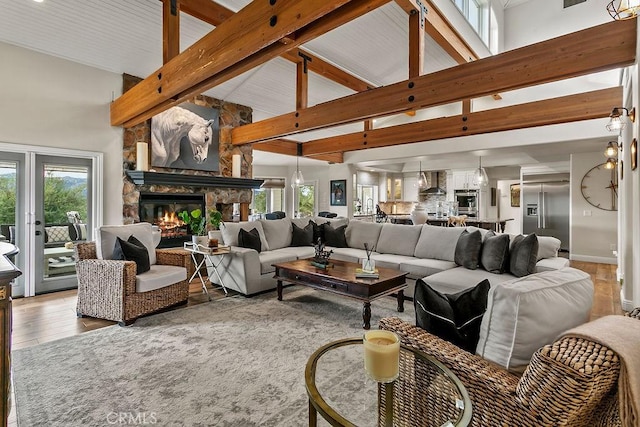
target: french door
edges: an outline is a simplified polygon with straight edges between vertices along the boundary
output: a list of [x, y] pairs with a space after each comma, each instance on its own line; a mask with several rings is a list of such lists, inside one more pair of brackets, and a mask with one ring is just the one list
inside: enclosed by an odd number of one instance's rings
[[27, 151], [23, 153], [0, 151], [0, 234], [19, 247], [20, 252], [16, 259], [17, 266], [23, 271], [23, 275], [15, 282], [12, 291], [15, 296], [28, 296], [77, 287], [73, 246], [76, 242], [93, 240], [92, 231], [96, 223], [96, 204], [93, 196], [96, 191], [95, 167], [103, 158], [64, 150], [64, 155], [57, 155], [52, 148], [52, 153]]

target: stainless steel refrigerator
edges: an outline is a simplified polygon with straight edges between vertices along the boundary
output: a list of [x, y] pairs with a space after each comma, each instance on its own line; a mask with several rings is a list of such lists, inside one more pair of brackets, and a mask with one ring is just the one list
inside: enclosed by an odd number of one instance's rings
[[561, 250], [569, 251], [569, 227], [570, 187], [569, 174], [551, 174], [547, 175], [531, 175], [523, 176], [522, 190], [523, 214], [523, 234], [535, 233], [542, 236], [552, 236], [561, 240]]

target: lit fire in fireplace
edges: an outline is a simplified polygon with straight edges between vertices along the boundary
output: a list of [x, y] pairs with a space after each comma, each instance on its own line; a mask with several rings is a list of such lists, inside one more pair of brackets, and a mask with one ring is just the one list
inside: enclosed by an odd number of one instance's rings
[[163, 215], [156, 219], [156, 225], [160, 228], [162, 237], [173, 237], [187, 235], [184, 222], [177, 216], [175, 212], [169, 212], [165, 211]]

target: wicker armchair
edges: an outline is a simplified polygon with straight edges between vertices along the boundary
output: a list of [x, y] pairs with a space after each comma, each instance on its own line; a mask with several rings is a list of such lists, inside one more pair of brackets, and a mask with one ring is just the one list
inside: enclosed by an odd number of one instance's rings
[[[132, 261], [104, 260], [98, 259], [96, 252], [96, 242], [89, 242], [76, 244], [78, 290], [77, 313], [78, 317], [88, 316], [116, 321], [122, 326], [132, 324], [138, 317], [175, 305], [186, 303], [188, 299], [189, 289], [188, 281], [184, 280], [168, 286], [145, 292], [136, 292], [136, 264]], [[156, 251], [157, 265], [171, 265], [188, 268], [186, 257], [160, 251]]]
[[[404, 344], [414, 347], [436, 358], [456, 374], [468, 391], [473, 407], [472, 426], [591, 426], [620, 426], [617, 382], [620, 366], [618, 356], [608, 348], [581, 338], [563, 338], [538, 350], [534, 356], [521, 378], [496, 365], [435, 336], [420, 328], [396, 318], [385, 318], [380, 321], [380, 328], [397, 333]], [[640, 319], [640, 308], [626, 315]], [[418, 394], [422, 388], [417, 380], [415, 388]], [[420, 425], [420, 420], [412, 420], [411, 425]]]

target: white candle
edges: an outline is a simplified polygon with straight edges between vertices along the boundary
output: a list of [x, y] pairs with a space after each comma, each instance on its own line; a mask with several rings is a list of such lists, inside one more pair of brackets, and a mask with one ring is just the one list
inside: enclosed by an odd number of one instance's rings
[[232, 177], [236, 177], [237, 178], [241, 177], [241, 158], [242, 158], [240, 154], [234, 154], [232, 157]]
[[144, 142], [137, 142], [136, 163], [136, 170], [143, 171], [148, 171], [148, 144]]
[[399, 362], [400, 342], [398, 336], [393, 332], [382, 330], [375, 330], [366, 332], [363, 340], [364, 348], [364, 363], [365, 369], [368, 374], [373, 380], [384, 383], [388, 383], [394, 381], [399, 376]]

